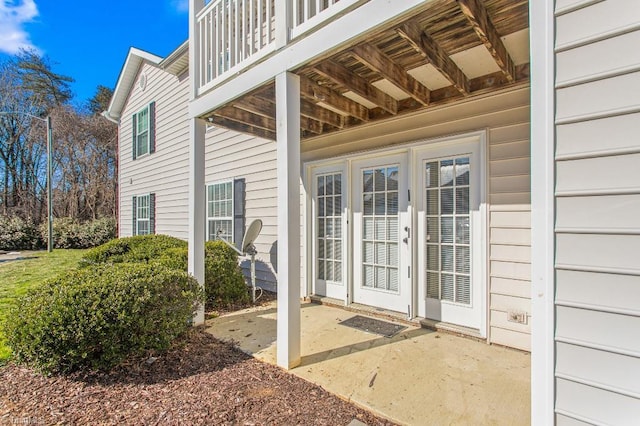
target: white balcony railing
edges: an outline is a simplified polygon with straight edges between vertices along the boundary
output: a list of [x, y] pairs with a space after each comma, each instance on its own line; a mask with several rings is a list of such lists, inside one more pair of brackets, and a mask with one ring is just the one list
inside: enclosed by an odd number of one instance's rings
[[[196, 16], [197, 75], [200, 91], [204, 91], [270, 53], [276, 49], [276, 25], [281, 21], [287, 26], [288, 36], [292, 40], [353, 5], [367, 1], [363, 0], [211, 0]], [[276, 4], [282, 9], [286, 7], [291, 9], [291, 22], [277, 19], [287, 15], [285, 10], [278, 10]]]

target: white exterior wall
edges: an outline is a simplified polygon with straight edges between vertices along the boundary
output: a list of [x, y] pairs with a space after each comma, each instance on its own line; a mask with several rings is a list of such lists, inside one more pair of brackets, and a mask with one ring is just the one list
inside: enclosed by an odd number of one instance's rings
[[507, 311], [530, 312], [530, 192], [529, 91], [526, 87], [435, 108], [389, 121], [376, 123], [337, 134], [316, 138], [302, 142], [303, 161], [311, 161], [356, 152], [370, 150], [420, 140], [486, 129], [488, 142], [487, 163], [489, 215], [488, 233], [489, 241], [488, 287], [489, 335], [491, 342], [526, 350], [530, 350], [530, 317], [526, 325], [507, 321]]
[[556, 229], [556, 262], [555, 408], [557, 424], [637, 424], [640, 413], [640, 136], [640, 4], [637, 0], [611, 0], [600, 2], [580, 2], [565, 0], [556, 2]]
[[[222, 128], [211, 128], [206, 132], [205, 159], [205, 180], [206, 184], [235, 179], [245, 179], [245, 227], [256, 219], [261, 219], [264, 227], [255, 243], [258, 252], [256, 259], [256, 276], [258, 284], [274, 292], [276, 287], [277, 244], [277, 203], [276, 142], [246, 135]], [[244, 259], [241, 263], [246, 276], [249, 276], [249, 261]]]
[[[188, 115], [188, 80], [185, 76], [177, 77], [149, 64], [142, 64], [139, 74], [146, 73], [147, 79], [146, 89], [142, 90], [137, 83], [133, 85], [120, 119], [118, 159], [119, 165], [119, 236], [132, 236], [132, 196], [148, 194], [152, 192], [156, 194], [156, 234], [166, 234], [186, 240], [188, 227]], [[132, 159], [132, 116], [152, 101], [156, 101], [156, 148], [155, 153]]]

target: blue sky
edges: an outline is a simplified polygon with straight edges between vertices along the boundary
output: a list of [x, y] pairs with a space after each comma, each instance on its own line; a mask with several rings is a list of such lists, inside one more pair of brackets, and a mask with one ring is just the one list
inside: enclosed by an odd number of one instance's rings
[[114, 88], [120, 71], [130, 46], [164, 57], [188, 38], [188, 0], [111, 0], [103, 1], [55, 0], [0, 0], [0, 60], [22, 48], [32, 48], [49, 57], [54, 64], [55, 72], [73, 77], [76, 81], [72, 86], [76, 103], [82, 103], [94, 95], [97, 84]]

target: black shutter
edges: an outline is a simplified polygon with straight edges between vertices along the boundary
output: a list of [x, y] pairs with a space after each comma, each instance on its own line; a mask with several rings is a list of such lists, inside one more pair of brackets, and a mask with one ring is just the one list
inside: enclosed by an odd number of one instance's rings
[[132, 200], [132, 231], [131, 235], [134, 236], [137, 234], [137, 197], [133, 195]]
[[242, 250], [241, 246], [245, 231], [245, 178], [235, 179], [233, 183], [233, 199], [234, 207], [233, 205], [234, 213], [233, 222], [234, 242], [236, 247], [240, 250]]
[[155, 212], [155, 208], [156, 198], [155, 193], [150, 193], [149, 198], [149, 233], [151, 234], [155, 234]]
[[133, 114], [132, 119], [132, 157], [134, 161], [137, 157], [137, 139], [136, 135], [137, 123], [137, 114]]
[[156, 137], [156, 106], [154, 101], [149, 104], [149, 116], [148, 114], [149, 120], [149, 153], [154, 153], [156, 149], [156, 145], [155, 141]]

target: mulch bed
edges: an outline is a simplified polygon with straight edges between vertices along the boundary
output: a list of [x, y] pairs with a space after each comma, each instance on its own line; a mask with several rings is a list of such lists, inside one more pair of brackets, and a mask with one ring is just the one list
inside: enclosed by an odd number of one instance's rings
[[257, 361], [231, 346], [216, 339], [201, 328], [196, 328], [178, 342], [172, 350], [151, 362], [152, 358], [140, 358], [127, 362], [109, 373], [77, 373], [73, 375], [44, 377], [26, 368], [12, 364], [0, 368], [0, 424], [107, 424], [154, 425], [158, 424], [305, 425], [348, 425], [354, 418], [368, 425], [388, 425], [393, 424], [369, 413], [277, 367]]

